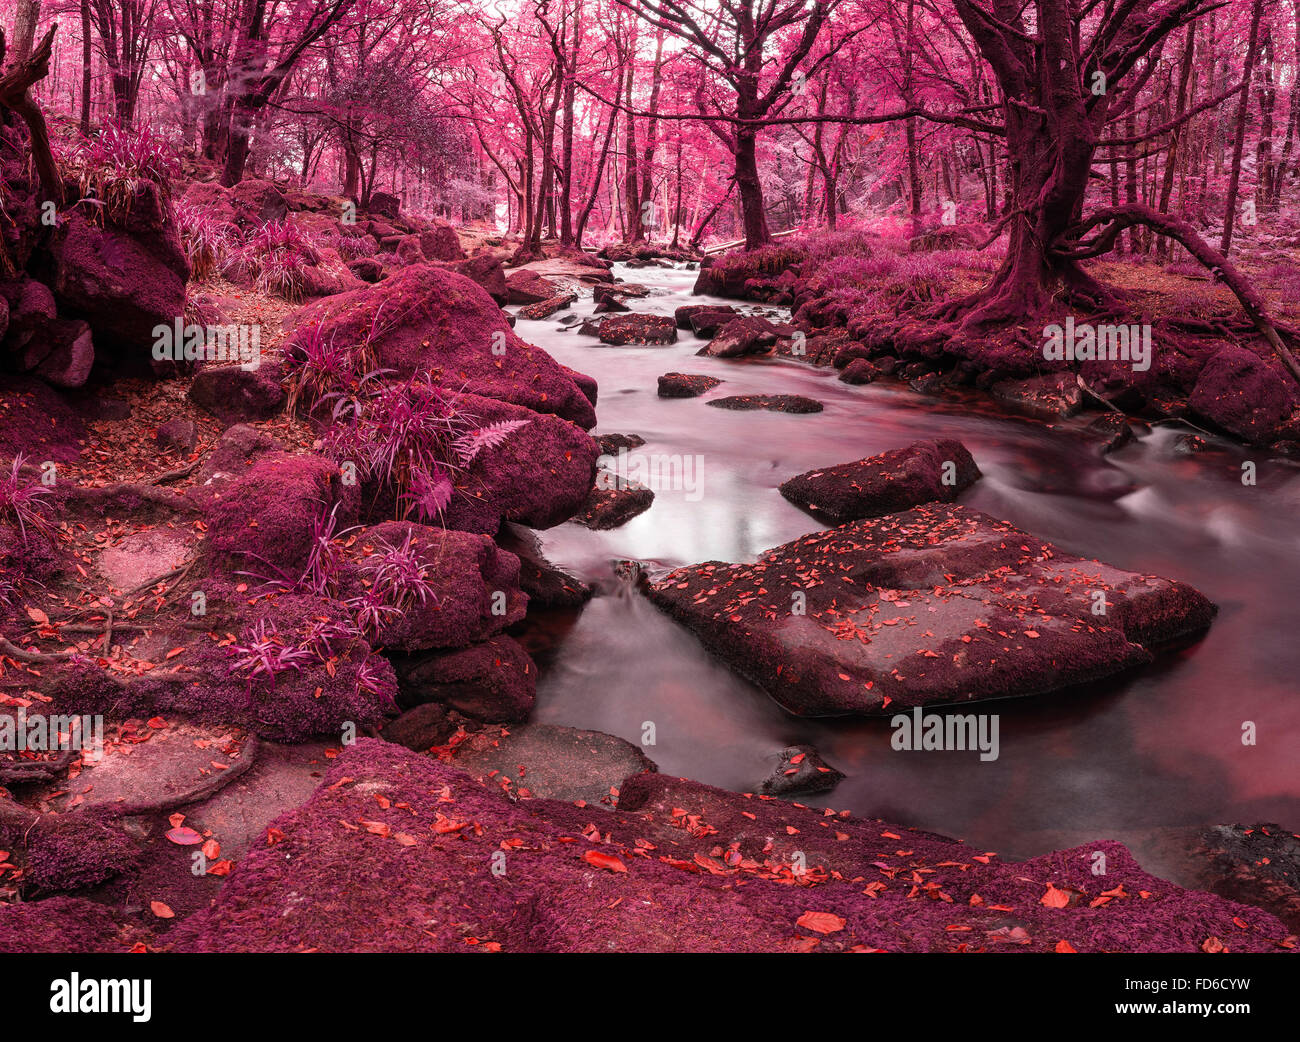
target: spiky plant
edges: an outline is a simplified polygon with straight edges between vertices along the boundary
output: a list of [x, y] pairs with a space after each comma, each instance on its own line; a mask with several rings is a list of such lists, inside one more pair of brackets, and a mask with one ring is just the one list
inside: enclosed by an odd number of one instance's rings
[[250, 699], [255, 684], [260, 676], [270, 680], [270, 688], [274, 691], [276, 676], [291, 669], [299, 671], [314, 658], [313, 652], [287, 640], [273, 623], [260, 618], [255, 624], [244, 629], [239, 640], [229, 646], [226, 650], [232, 661], [229, 667], [230, 674], [247, 679]]
[[214, 211], [210, 208], [179, 201], [173, 208], [182, 244], [190, 263], [193, 280], [204, 281], [212, 278], [228, 264], [232, 253], [238, 245], [233, 236], [231, 226], [218, 218]]
[[322, 510], [311, 519], [311, 541], [306, 563], [299, 574], [289, 573], [256, 554], [248, 554], [269, 567], [278, 574], [272, 576], [250, 571], [241, 571], [237, 574], [260, 580], [268, 592], [283, 593], [308, 593], [318, 596], [332, 597], [337, 595], [341, 584], [343, 569], [343, 555], [337, 541], [355, 530], [357, 525], [339, 531], [337, 513], [339, 504], [335, 503], [328, 511]]
[[306, 284], [305, 269], [319, 262], [320, 254], [298, 225], [288, 220], [278, 221], [273, 220], [264, 223], [248, 236], [230, 264], [252, 278], [259, 292], [269, 295], [278, 295], [290, 301], [300, 301]]
[[129, 214], [132, 202], [141, 184], [146, 181], [154, 183], [165, 193], [169, 191], [170, 180], [180, 168], [173, 147], [146, 123], [135, 126], [111, 120], [105, 122], [97, 135], [81, 141], [75, 146], [67, 163], [77, 177], [82, 195], [100, 200], [109, 216], [120, 219]]
[[41, 512], [41, 497], [51, 494], [51, 489], [25, 481], [20, 473], [26, 461], [26, 456], [20, 453], [13, 458], [9, 473], [0, 479], [0, 518], [18, 525], [24, 545], [28, 545], [28, 527], [48, 536], [52, 530], [52, 523]]
[[430, 577], [431, 565], [414, 546], [412, 532], [408, 529], [401, 543], [397, 546], [380, 539], [374, 553], [364, 559], [361, 566], [363, 571], [371, 579], [371, 589], [381, 602], [392, 606], [400, 612], [430, 601], [437, 601], [434, 585]]

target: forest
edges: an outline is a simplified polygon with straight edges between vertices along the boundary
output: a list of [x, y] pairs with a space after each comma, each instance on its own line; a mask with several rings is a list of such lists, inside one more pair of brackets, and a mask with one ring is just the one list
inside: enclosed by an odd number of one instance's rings
[[[1001, 953], [1289, 954], [1300, 944], [1300, 600], [1300, 0], [107, 0], [0, 0], [0, 955], [237, 953]], [[101, 1012], [124, 999], [74, 976], [40, 999], [54, 1012]]]

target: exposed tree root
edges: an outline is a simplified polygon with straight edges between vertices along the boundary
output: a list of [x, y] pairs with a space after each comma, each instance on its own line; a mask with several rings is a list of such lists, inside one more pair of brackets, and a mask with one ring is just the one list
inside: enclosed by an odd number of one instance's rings
[[[1130, 204], [1096, 211], [1081, 223], [1071, 228], [1052, 252], [1055, 256], [1076, 261], [1110, 252], [1122, 230], [1135, 225], [1147, 226], [1180, 243], [1198, 261], [1215, 273], [1236, 297], [1254, 326], [1269, 343], [1295, 379], [1300, 383], [1300, 364], [1284, 343], [1262, 300], [1238, 269], [1224, 256], [1205, 242], [1190, 224], [1141, 204]], [[1089, 240], [1084, 238], [1090, 230], [1107, 225]]]
[[48, 780], [56, 776], [66, 769], [74, 754], [74, 750], [69, 748], [61, 751], [55, 758], [48, 760], [17, 760], [0, 766], [0, 785], [19, 784], [31, 781]]
[[250, 733], [241, 747], [239, 759], [224, 770], [207, 778], [186, 792], [153, 800], [141, 800], [99, 808], [115, 817], [137, 816], [167, 811], [208, 799], [246, 772], [253, 766], [260, 748], [259, 738]]
[[198, 468], [200, 460], [196, 460], [186, 466], [161, 473], [148, 481], [148, 485], [162, 485], [188, 476]]
[[[63, 182], [51, 150], [47, 125], [43, 113], [29, 93], [30, 88], [47, 76], [51, 59], [53, 40], [58, 27], [54, 24], [28, 57], [0, 76], [0, 105], [18, 114], [28, 126], [33, 159], [46, 197], [62, 207], [64, 200]], [[0, 29], [0, 55], [3, 55], [3, 31]]]
[[0, 636], [0, 655], [22, 662], [36, 664], [62, 662], [77, 658], [84, 657], [80, 652], [45, 653], [33, 651], [16, 645]]
[[[239, 759], [226, 769], [203, 780], [185, 792], [157, 798], [81, 808], [63, 813], [43, 813], [24, 806], [11, 799], [0, 799], [0, 830], [21, 829], [25, 837], [38, 825], [54, 828], [92, 819], [107, 822], [129, 817], [162, 813], [209, 799], [245, 773], [254, 765], [260, 746], [256, 736], [250, 733], [243, 742]], [[46, 780], [57, 772], [50, 768], [44, 777], [34, 775], [12, 779], [16, 782]], [[68, 750], [58, 759], [59, 769], [66, 768], [73, 751]], [[48, 761], [41, 766], [52, 768], [56, 761]], [[7, 779], [0, 773], [0, 782]]]

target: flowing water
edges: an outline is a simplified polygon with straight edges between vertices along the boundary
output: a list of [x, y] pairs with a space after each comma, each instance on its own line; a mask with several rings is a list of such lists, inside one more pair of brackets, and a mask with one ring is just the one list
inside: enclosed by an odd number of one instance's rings
[[[550, 560], [597, 585], [600, 592], [569, 631], [542, 676], [534, 720], [613, 733], [637, 744], [645, 722], [654, 722], [656, 745], [645, 750], [663, 771], [731, 789], [753, 791], [787, 744], [809, 742], [847, 776], [833, 792], [803, 801], [938, 831], [1015, 857], [1103, 838], [1120, 838], [1136, 848], [1165, 827], [1272, 820], [1300, 830], [1300, 468], [1211, 438], [1210, 452], [1179, 457], [1173, 443], [1186, 430], [1160, 426], [1104, 459], [1080, 433], [1084, 419], [1054, 427], [1001, 415], [980, 399], [951, 403], [921, 396], [898, 384], [847, 386], [831, 371], [788, 360], [731, 360], [693, 357], [704, 342], [684, 332], [676, 345], [611, 348], [560, 324], [568, 315], [591, 315], [590, 297], [548, 320], [518, 322], [519, 335], [599, 382], [598, 432], [635, 433], [647, 439], [637, 454], [697, 457], [703, 465], [700, 488], [660, 489], [651, 509], [616, 530], [597, 533], [569, 523], [541, 534]], [[985, 704], [982, 711], [1000, 713], [1000, 758], [983, 763], [975, 752], [901, 752], [891, 749], [889, 720], [797, 719], [704, 652], [694, 637], [613, 576], [612, 561], [632, 557], [657, 570], [707, 560], [739, 561], [823, 526], [785, 501], [776, 486], [794, 474], [934, 437], [957, 437], [972, 452], [984, 475], [960, 502], [1005, 519], [1080, 556], [1190, 582], [1219, 605], [1220, 613], [1205, 639], [1130, 676], [1066, 694]], [[633, 310], [663, 314], [710, 298], [692, 296], [693, 271], [617, 267], [615, 274], [653, 289]], [[707, 408], [707, 397], [747, 393], [801, 393], [825, 403], [825, 411], [811, 416]], [[727, 381], [700, 399], [657, 398], [657, 376], [672, 371], [709, 374]], [[1258, 462], [1257, 485], [1242, 485], [1242, 462]], [[1257, 745], [1242, 744], [1245, 722], [1255, 724]]]

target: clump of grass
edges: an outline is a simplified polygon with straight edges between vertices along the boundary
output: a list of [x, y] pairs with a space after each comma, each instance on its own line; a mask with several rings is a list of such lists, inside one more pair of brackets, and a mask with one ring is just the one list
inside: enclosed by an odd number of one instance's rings
[[51, 489], [25, 481], [20, 473], [27, 459], [22, 453], [13, 458], [9, 474], [0, 477], [0, 517], [19, 528], [24, 545], [29, 545], [28, 528], [47, 536], [52, 532], [52, 524], [41, 511], [41, 497], [51, 494]]
[[231, 225], [217, 218], [211, 208], [180, 202], [175, 205], [174, 212], [183, 248], [190, 263], [193, 279], [200, 281], [210, 279], [223, 269], [238, 246], [232, 235]]
[[337, 249], [341, 257], [345, 260], [353, 260], [365, 257], [373, 257], [378, 253], [379, 247], [374, 238], [364, 233], [344, 234], [339, 237]]
[[734, 276], [742, 273], [746, 277], [774, 277], [792, 267], [800, 264], [808, 258], [808, 252], [803, 246], [774, 243], [757, 249], [737, 253], [725, 254], [714, 261], [713, 269], [716, 274]]
[[82, 196], [98, 199], [110, 217], [121, 219], [128, 215], [133, 201], [142, 183], [152, 182], [165, 193], [169, 192], [170, 180], [180, 168], [172, 145], [146, 125], [132, 126], [108, 120], [97, 135], [77, 143], [67, 162], [77, 177]]
[[886, 312], [899, 313], [940, 298], [949, 280], [954, 261], [945, 253], [901, 253], [886, 249], [879, 249], [870, 255], [842, 256], [829, 260], [808, 278], [813, 290], [827, 296], [848, 312], [861, 314]]
[[277, 295], [294, 302], [301, 300], [306, 278], [304, 269], [319, 263], [320, 253], [298, 226], [291, 221], [266, 221], [248, 236], [227, 267], [236, 269], [252, 278], [258, 291], [267, 295]]
[[328, 511], [322, 510], [311, 519], [311, 546], [304, 568], [297, 576], [288, 573], [255, 554], [251, 555], [271, 567], [278, 574], [270, 577], [252, 572], [239, 573], [262, 581], [268, 591], [280, 593], [307, 593], [324, 597], [336, 597], [341, 587], [343, 574], [343, 555], [337, 541], [354, 529], [338, 530], [337, 503]]
[[229, 667], [230, 674], [247, 679], [250, 699], [255, 685], [259, 678], [267, 678], [273, 692], [277, 676], [291, 669], [299, 671], [314, 658], [312, 651], [302, 647], [284, 635], [274, 623], [260, 619], [241, 633], [240, 638], [226, 649], [233, 660]]

